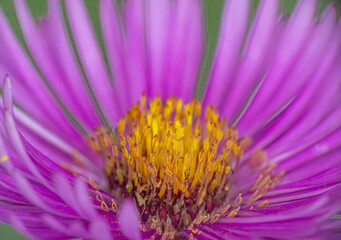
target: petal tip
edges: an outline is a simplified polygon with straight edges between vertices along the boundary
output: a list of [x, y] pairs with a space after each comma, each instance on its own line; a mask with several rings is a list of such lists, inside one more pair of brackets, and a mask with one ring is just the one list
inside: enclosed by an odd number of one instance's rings
[[8, 74], [6, 74], [4, 78], [3, 87], [3, 98], [4, 106], [6, 110], [10, 110], [11, 112], [12, 106], [12, 88], [10, 78]]
[[334, 2], [329, 4], [324, 8], [321, 18], [322, 19], [328, 16], [334, 19], [335, 24], [337, 23], [338, 15], [338, 8], [337, 6]]
[[141, 234], [138, 227], [138, 220], [134, 205], [134, 203], [130, 200], [126, 200], [122, 205], [120, 212], [119, 211], [120, 226], [122, 233], [129, 239], [140, 240], [141, 238]]

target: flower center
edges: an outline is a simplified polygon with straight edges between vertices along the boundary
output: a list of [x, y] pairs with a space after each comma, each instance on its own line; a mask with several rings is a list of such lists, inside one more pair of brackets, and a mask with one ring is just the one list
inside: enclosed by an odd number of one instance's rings
[[172, 234], [184, 226], [193, 224], [200, 217], [202, 221], [215, 221], [230, 208], [230, 215], [234, 216], [240, 208], [231, 209], [240, 204], [241, 200], [240, 194], [231, 207], [227, 203], [228, 195], [231, 181], [234, 175], [234, 171], [243, 153], [241, 149], [237, 130], [228, 126], [224, 119], [219, 118], [217, 111], [212, 107], [207, 107], [203, 117], [200, 101], [194, 100], [188, 104], [179, 99], [172, 97], [165, 101], [157, 97], [147, 102], [146, 96], [142, 96], [140, 102], [133, 106], [120, 120], [117, 127], [113, 132], [109, 133], [103, 129], [96, 130], [96, 141], [92, 142], [93, 149], [106, 157], [105, 171], [112, 190], [111, 194], [119, 199], [130, 197], [134, 198], [140, 212], [141, 228], [147, 230], [153, 228], [160, 232]]

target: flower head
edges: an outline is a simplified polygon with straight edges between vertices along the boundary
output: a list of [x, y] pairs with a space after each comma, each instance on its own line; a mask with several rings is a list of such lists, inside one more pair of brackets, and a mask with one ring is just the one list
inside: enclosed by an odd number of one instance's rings
[[278, 14], [279, 2], [275, 0], [265, 0], [261, 2], [254, 20], [249, 28], [250, 0], [231, 0], [226, 2], [223, 12], [220, 34], [203, 96], [196, 98], [195, 91], [201, 69], [205, 43], [202, 6], [199, 0], [128, 0], [117, 3], [107, 0], [99, 1], [101, 28], [105, 52], [101, 52], [83, 2], [79, 0], [61, 2], [50, 0], [47, 17], [35, 24], [24, 1], [16, 0], [15, 4], [27, 51], [18, 42], [2, 12], [0, 16], [0, 70], [4, 80], [2, 94], [0, 125], [0, 220], [11, 225], [26, 236], [36, 239], [114, 239], [118, 238], [139, 239], [315, 239], [337, 238], [341, 222], [331, 218], [340, 212], [341, 183], [340, 146], [341, 139], [340, 76], [341, 28], [334, 6], [328, 7], [319, 19], [315, 19], [316, 1], [300, 1], [289, 19]]

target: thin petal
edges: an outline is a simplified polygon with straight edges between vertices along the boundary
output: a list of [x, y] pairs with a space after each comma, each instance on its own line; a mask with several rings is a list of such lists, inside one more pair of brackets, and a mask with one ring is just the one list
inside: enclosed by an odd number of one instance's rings
[[243, 134], [250, 134], [251, 128], [255, 120], [257, 120], [259, 114], [269, 101], [269, 98], [273, 96], [273, 92], [278, 89], [282, 81], [290, 72], [291, 68], [295, 65], [306, 45], [306, 40], [310, 37], [314, 22], [314, 16], [316, 5], [316, 0], [310, 1], [300, 1], [296, 8], [295, 12], [293, 14], [282, 38], [279, 44], [279, 48], [276, 52], [268, 73], [261, 88], [258, 92], [256, 97], [239, 124], [238, 127]]
[[239, 66], [231, 88], [228, 93], [228, 95], [223, 104], [222, 113], [228, 119], [232, 119], [242, 107], [247, 98], [259, 79], [261, 79], [265, 72], [271, 60], [272, 52], [272, 48], [278, 40], [278, 36], [282, 35], [276, 31], [280, 30], [278, 22], [278, 17], [279, 1], [275, 0], [265, 0], [260, 3], [254, 23], [251, 29], [245, 54]]
[[237, 61], [238, 56], [245, 34], [248, 21], [250, 2], [246, 0], [232, 0], [225, 3], [225, 7], [222, 19], [222, 25], [218, 43], [209, 79], [208, 86], [205, 98], [205, 103], [217, 106], [226, 96]]
[[104, 110], [113, 125], [119, 117], [119, 106], [116, 101], [113, 87], [105, 67], [104, 61], [102, 57], [91, 26], [91, 23], [88, 17], [86, 9], [82, 0], [76, 0], [74, 1], [66, 1], [66, 7], [72, 31], [76, 44], [76, 46], [86, 73], [93, 88], [97, 99], [99, 100], [100, 105]]

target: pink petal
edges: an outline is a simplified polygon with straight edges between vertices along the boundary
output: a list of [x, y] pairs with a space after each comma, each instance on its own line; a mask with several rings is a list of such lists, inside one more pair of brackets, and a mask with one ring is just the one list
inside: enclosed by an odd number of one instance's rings
[[128, 239], [133, 240], [137, 240], [141, 239], [141, 234], [138, 227], [138, 223], [139, 223], [135, 209], [134, 203], [130, 200], [126, 200], [122, 205], [119, 213], [120, 227], [122, 232]]
[[223, 101], [228, 93], [228, 89], [230, 85], [231, 80], [237, 61], [238, 56], [244, 37], [247, 25], [249, 14], [249, 1], [245, 0], [230, 0], [225, 5], [224, 13], [223, 14], [219, 39], [209, 79], [207, 91], [205, 97], [205, 103], [217, 106], [222, 101]]

